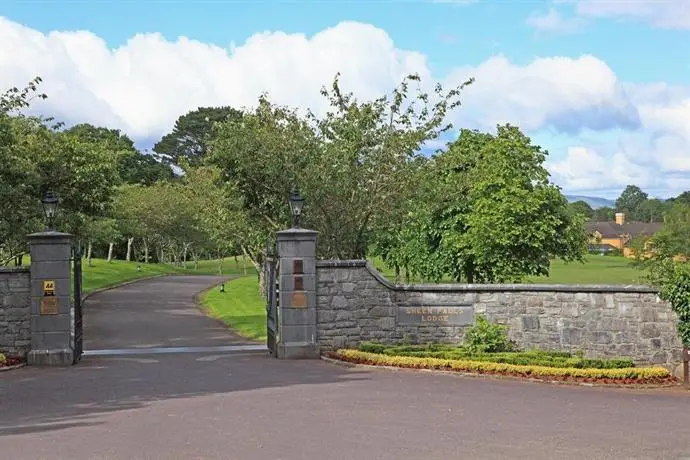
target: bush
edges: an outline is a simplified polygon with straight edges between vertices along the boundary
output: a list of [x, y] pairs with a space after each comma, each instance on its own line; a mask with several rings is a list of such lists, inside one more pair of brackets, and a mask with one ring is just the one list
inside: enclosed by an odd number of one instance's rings
[[6, 356], [2, 353], [0, 353], [0, 365], [6, 365], [7, 361], [7, 360]]
[[672, 377], [667, 369], [660, 367], [638, 368], [631, 367], [625, 368], [595, 368], [555, 367], [532, 365], [519, 365], [503, 363], [477, 361], [473, 359], [458, 360], [427, 357], [423, 358], [407, 356], [391, 356], [383, 354], [361, 352], [357, 350], [340, 350], [332, 354], [336, 358], [352, 362], [375, 365], [423, 369], [449, 370], [467, 372], [492, 373], [517, 375], [537, 377], [566, 377], [622, 380], [627, 379], [666, 379]]
[[464, 343], [467, 349], [473, 353], [489, 353], [509, 351], [513, 348], [507, 334], [507, 327], [499, 324], [492, 323], [482, 315], [477, 315], [474, 324], [466, 329]]

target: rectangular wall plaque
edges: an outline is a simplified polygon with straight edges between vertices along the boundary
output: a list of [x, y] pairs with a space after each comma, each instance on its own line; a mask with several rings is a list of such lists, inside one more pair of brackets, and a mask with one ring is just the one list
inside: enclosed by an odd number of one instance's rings
[[295, 276], [294, 279], [294, 290], [296, 291], [300, 291], [304, 290], [303, 276]]
[[463, 326], [472, 324], [474, 316], [474, 307], [470, 304], [462, 305], [440, 305], [432, 306], [428, 305], [420, 306], [404, 306], [398, 307], [397, 322], [402, 325], [425, 325], [448, 326]]
[[40, 299], [40, 307], [39, 311], [40, 315], [57, 315], [59, 311], [59, 306], [57, 297], [53, 296], [46, 296]]
[[290, 303], [289, 307], [294, 308], [304, 308], [307, 306], [306, 295], [302, 290], [297, 292], [293, 292], [291, 296]]
[[303, 268], [303, 260], [301, 259], [297, 259], [293, 260], [293, 274], [302, 274], [304, 273]]

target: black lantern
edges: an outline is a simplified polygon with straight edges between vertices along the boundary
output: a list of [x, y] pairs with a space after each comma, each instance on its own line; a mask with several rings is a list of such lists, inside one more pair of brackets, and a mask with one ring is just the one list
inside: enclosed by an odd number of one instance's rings
[[55, 217], [57, 213], [58, 207], [58, 199], [54, 195], [52, 191], [48, 191], [42, 201], [43, 210], [48, 223], [48, 230], [53, 232], [54, 228], [54, 223]]
[[293, 227], [299, 227], [299, 222], [302, 211], [304, 200], [300, 194], [298, 189], [295, 185], [292, 190], [289, 202], [292, 216]]

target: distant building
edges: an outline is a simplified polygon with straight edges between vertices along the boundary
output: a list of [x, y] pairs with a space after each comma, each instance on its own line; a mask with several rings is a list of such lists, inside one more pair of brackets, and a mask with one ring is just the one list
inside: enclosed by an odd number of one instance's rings
[[663, 223], [651, 223], [635, 221], [626, 222], [625, 213], [616, 213], [615, 217], [615, 221], [590, 221], [585, 224], [586, 231], [588, 232], [590, 239], [590, 247], [604, 247], [608, 246], [613, 247], [620, 251], [624, 256], [629, 257], [632, 255], [632, 250], [629, 246], [630, 241], [639, 236], [645, 236], [650, 237], [662, 229]]

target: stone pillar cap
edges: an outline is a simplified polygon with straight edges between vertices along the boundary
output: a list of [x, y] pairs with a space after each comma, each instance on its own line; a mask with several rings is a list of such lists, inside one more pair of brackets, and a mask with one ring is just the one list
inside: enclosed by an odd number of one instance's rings
[[33, 233], [26, 236], [29, 238], [34, 238], [32, 239], [41, 238], [67, 238], [72, 237], [72, 234], [54, 231], [46, 231], [42, 232]]
[[304, 238], [315, 237], [320, 233], [316, 231], [308, 229], [300, 228], [292, 228], [279, 231], [276, 234], [278, 239], [299, 239]]

